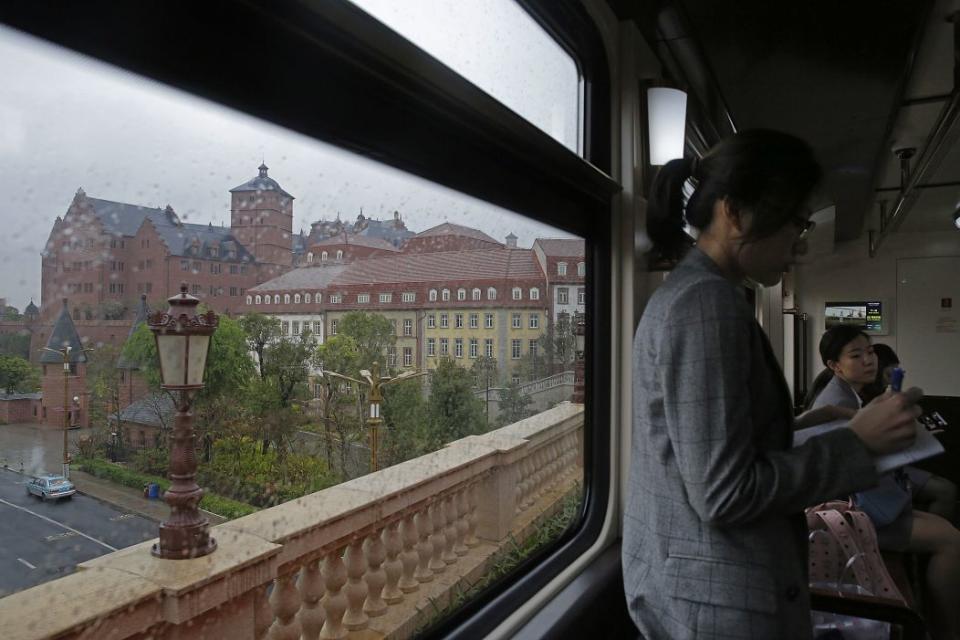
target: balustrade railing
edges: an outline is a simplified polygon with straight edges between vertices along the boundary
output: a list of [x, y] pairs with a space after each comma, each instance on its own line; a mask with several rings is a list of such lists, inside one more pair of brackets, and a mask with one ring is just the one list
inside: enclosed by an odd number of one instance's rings
[[[563, 403], [557, 407], [486, 434], [464, 438], [430, 454], [212, 528], [219, 547], [215, 554], [192, 560], [163, 560], [151, 557], [148, 542], [83, 563], [76, 574], [0, 599], [0, 625], [7, 637], [25, 640], [91, 638], [229, 638], [233, 640], [333, 640], [367, 629], [387, 637], [404, 638], [428, 620], [430, 605], [448, 601], [454, 587], [472, 584], [488, 570], [491, 560], [511, 535], [520, 539], [532, 533], [538, 522], [558, 508], [581, 475], [583, 406]], [[49, 602], [67, 596], [70, 604], [49, 617]]]

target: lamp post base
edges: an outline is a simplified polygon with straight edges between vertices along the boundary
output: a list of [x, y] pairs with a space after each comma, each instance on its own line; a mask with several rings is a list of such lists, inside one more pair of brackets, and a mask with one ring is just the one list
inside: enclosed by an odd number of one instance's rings
[[201, 557], [209, 554], [216, 550], [217, 546], [216, 540], [209, 535], [207, 520], [205, 518], [200, 522], [185, 526], [181, 525], [174, 527], [165, 522], [160, 525], [159, 536], [159, 542], [154, 544], [151, 549], [151, 554], [156, 557], [166, 559], [187, 559]]

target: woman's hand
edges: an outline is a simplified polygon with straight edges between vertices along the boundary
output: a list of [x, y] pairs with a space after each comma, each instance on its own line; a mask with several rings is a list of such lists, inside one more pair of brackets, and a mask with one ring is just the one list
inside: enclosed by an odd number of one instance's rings
[[915, 440], [917, 427], [916, 420], [921, 414], [921, 410], [917, 403], [923, 396], [922, 389], [912, 388], [901, 394], [888, 389], [855, 414], [849, 425], [872, 454], [879, 455], [895, 452], [910, 446]]

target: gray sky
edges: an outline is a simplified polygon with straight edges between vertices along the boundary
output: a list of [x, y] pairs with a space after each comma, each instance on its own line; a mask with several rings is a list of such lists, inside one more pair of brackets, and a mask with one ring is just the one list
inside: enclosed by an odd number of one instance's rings
[[[32, 296], [39, 304], [41, 250], [56, 216], [64, 214], [78, 186], [94, 197], [149, 206], [171, 205], [186, 222], [229, 224], [229, 189], [255, 176], [262, 158], [270, 168], [270, 175], [294, 196], [294, 230], [309, 229], [310, 221], [338, 214], [352, 221], [361, 209], [367, 217], [389, 217], [398, 209], [412, 231], [420, 231], [447, 220], [478, 228], [498, 239], [515, 232], [521, 246], [529, 246], [535, 238], [568, 235], [493, 206], [286, 130], [0, 27], [0, 72], [5, 81], [0, 104], [0, 220], [6, 239], [0, 246], [0, 295], [22, 310]], [[511, 0], [475, 0], [468, 3], [445, 0], [357, 0], [360, 5], [445, 62], [573, 150], [577, 147], [578, 78], [573, 63]]]

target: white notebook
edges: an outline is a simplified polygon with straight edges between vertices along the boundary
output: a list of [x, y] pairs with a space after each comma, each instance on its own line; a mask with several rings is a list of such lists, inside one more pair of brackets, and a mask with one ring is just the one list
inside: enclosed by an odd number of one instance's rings
[[[945, 449], [935, 436], [918, 423], [916, 440], [912, 446], [899, 452], [876, 457], [875, 460], [878, 473], [884, 473], [943, 453]], [[794, 432], [793, 447], [799, 446], [810, 438], [835, 429], [847, 427], [849, 421], [842, 420], [826, 423]]]

